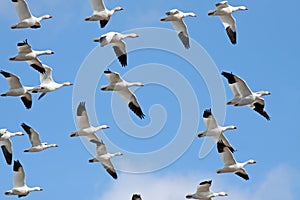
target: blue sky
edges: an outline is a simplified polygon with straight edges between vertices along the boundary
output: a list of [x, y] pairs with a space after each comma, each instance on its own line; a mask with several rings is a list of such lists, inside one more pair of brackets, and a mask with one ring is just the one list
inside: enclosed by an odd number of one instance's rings
[[[22, 151], [30, 145], [27, 136], [13, 138], [14, 159], [19, 159], [25, 168], [28, 186], [43, 186], [44, 191], [30, 194], [27, 199], [130, 199], [133, 193], [141, 193], [143, 199], [172, 200], [184, 199], [185, 195], [195, 191], [197, 184], [204, 180], [213, 179], [212, 190], [228, 192], [229, 197], [223, 199], [299, 199], [299, 189], [300, 165], [298, 153], [299, 137], [297, 127], [300, 98], [300, 85], [297, 81], [298, 73], [299, 24], [296, 20], [299, 1], [277, 4], [270, 1], [259, 2], [230, 0], [231, 5], [246, 5], [250, 10], [237, 12], [234, 15], [237, 20], [238, 38], [237, 45], [231, 45], [220, 21], [217, 17], [207, 17], [207, 11], [214, 9], [214, 2], [202, 1], [132, 1], [106, 0], [107, 7], [123, 6], [125, 10], [116, 13], [104, 29], [100, 29], [97, 22], [85, 22], [84, 18], [92, 13], [89, 1], [68, 3], [54, 0], [52, 1], [28, 2], [33, 15], [52, 14], [53, 18], [42, 22], [42, 28], [37, 30], [11, 30], [10, 26], [18, 21], [11, 1], [0, 2], [1, 32], [1, 46], [0, 53], [1, 69], [19, 75], [24, 86], [39, 85], [39, 74], [22, 62], [12, 62], [7, 59], [17, 53], [16, 44], [25, 39], [37, 50], [48, 49], [55, 51], [54, 55], [41, 57], [42, 62], [53, 68], [53, 78], [58, 82], [70, 81], [75, 83], [74, 88], [68, 87], [46, 95], [42, 100], [38, 101], [35, 94], [32, 109], [27, 111], [18, 98], [0, 98], [0, 105], [2, 114], [0, 127], [7, 128], [11, 131], [21, 131], [21, 123], [25, 122], [39, 132], [43, 141], [57, 143], [59, 147], [38, 153], [26, 154]], [[226, 107], [225, 125], [236, 125], [239, 129], [225, 133], [236, 149], [235, 158], [239, 161], [255, 159], [257, 164], [245, 167], [251, 179], [247, 182], [232, 174], [216, 175], [215, 170], [223, 166], [215, 147], [206, 157], [199, 159], [198, 154], [204, 140], [196, 137], [196, 133], [205, 129], [201, 116], [204, 109], [212, 107], [211, 95], [205, 82], [205, 78], [198, 73], [192, 64], [171, 52], [154, 49], [143, 49], [145, 43], [141, 43], [141, 49], [128, 53], [128, 67], [122, 69], [116, 60], [109, 65], [105, 61], [107, 57], [115, 57], [110, 47], [101, 48], [91, 40], [109, 31], [121, 32], [136, 28], [155, 27], [172, 29], [171, 24], [158, 21], [166, 11], [176, 8], [186, 12], [191, 11], [197, 14], [197, 18], [185, 18], [190, 37], [205, 49], [217, 67], [217, 71], [230, 71], [245, 79], [253, 91], [266, 90], [271, 91], [272, 95], [265, 97], [266, 109], [271, 117], [271, 121], [267, 121], [256, 113], [245, 107], [240, 108]], [[138, 161], [130, 159], [129, 153], [146, 153], [157, 151], [186, 133], [189, 145], [180, 158], [167, 167], [153, 172], [136, 174], [118, 171], [119, 179], [114, 181], [105, 171], [100, 164], [91, 164], [87, 162], [92, 156], [86, 147], [79, 138], [70, 138], [69, 134], [76, 129], [73, 113], [78, 101], [89, 101], [90, 99], [74, 99], [74, 94], [91, 90], [92, 103], [87, 106], [93, 125], [108, 124], [111, 128], [99, 133], [99, 137], [125, 150], [123, 157], [118, 157], [111, 159], [116, 167], [132, 171], [136, 169]], [[128, 81], [146, 81], [144, 88], [133, 88], [146, 115], [146, 119], [142, 121], [130, 113], [124, 103], [117, 97], [109, 92], [100, 92], [99, 87], [107, 84], [107, 80], [100, 71], [108, 68], [125, 76]], [[1, 182], [0, 187], [0, 199], [6, 199], [3, 193], [12, 187], [12, 166], [7, 166], [1, 154], [0, 159]], [[98, 77], [96, 84], [84, 91], [75, 91], [80, 71], [89, 67], [93, 69], [86, 76], [86, 85], [92, 80], [90, 76]], [[153, 40], [170, 41], [170, 46], [177, 47], [179, 52], [195, 52], [195, 44], [189, 50], [185, 50], [174, 33], [170, 32], [170, 38], [153, 37]], [[128, 49], [132, 48], [150, 35], [145, 34], [136, 39], [127, 39]], [[227, 100], [233, 96], [224, 77], [214, 77], [224, 84]], [[186, 104], [180, 94], [192, 90], [192, 95]], [[0, 93], [5, 92], [7, 88], [6, 80], [2, 77], [0, 81]], [[165, 159], [159, 157], [142, 163], [148, 165]], [[151, 71], [152, 67], [160, 67], [169, 71], [164, 74], [161, 70]], [[165, 77], [167, 83], [164, 87], [157, 79]], [[170, 151], [170, 157], [177, 153], [176, 147]], [[150, 70], [149, 74], [136, 75], [144, 70]], [[187, 81], [188, 91], [180, 87]], [[189, 126], [184, 132], [177, 130], [184, 126]], [[114, 152], [115, 146], [108, 146], [108, 150]], [[98, 54], [91, 62], [88, 57]], [[214, 108], [213, 113], [222, 113]], [[220, 104], [224, 98], [220, 95]], [[184, 112], [191, 113], [185, 117]], [[199, 55], [200, 63], [204, 62]], [[98, 53], [105, 51], [105, 55]]]

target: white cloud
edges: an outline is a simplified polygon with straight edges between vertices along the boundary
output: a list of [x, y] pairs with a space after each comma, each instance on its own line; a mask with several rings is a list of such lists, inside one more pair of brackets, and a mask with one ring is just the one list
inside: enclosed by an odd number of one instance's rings
[[150, 174], [137, 175], [131, 174], [122, 174], [118, 180], [109, 186], [105, 193], [101, 194], [96, 200], [111, 199], [130, 199], [133, 193], [138, 193], [142, 195], [143, 200], [180, 200], [185, 199], [185, 195], [189, 193], [193, 193], [200, 181], [209, 180], [211, 176], [213, 180], [212, 190], [217, 192], [224, 191], [229, 194], [229, 197], [221, 199], [242, 200], [264, 200], [268, 199], [277, 200], [291, 200], [296, 199], [292, 190], [293, 186], [299, 178], [300, 172], [286, 165], [281, 165], [272, 169], [261, 179], [262, 181], [256, 184], [247, 184], [250, 186], [245, 188], [245, 184], [237, 185], [232, 185], [224, 180], [226, 179], [220, 175], [195, 172], [184, 176], [177, 173], [161, 176]]

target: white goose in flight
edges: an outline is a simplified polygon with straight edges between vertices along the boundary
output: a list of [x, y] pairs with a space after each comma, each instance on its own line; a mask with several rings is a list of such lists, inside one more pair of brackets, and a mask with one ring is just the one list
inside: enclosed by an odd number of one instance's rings
[[55, 82], [52, 77], [52, 68], [44, 64], [43, 63], [43, 67], [45, 71], [44, 73], [40, 73], [40, 84], [38, 87], [34, 87], [32, 90], [32, 93], [36, 93], [41, 92], [42, 94], [38, 97], [38, 101], [40, 99], [48, 93], [56, 90], [64, 86], [69, 86], [74, 85], [70, 82], [66, 82], [60, 83]]
[[195, 199], [206, 200], [210, 200], [214, 197], [221, 196], [228, 196], [228, 194], [224, 192], [220, 192], [216, 193], [217, 192], [211, 192], [210, 189], [211, 183], [212, 185], [212, 180], [208, 180], [210, 181], [204, 181], [202, 182], [198, 185], [196, 193], [192, 194], [190, 194], [186, 195], [186, 198], [189, 199]]
[[241, 106], [245, 106], [246, 105], [263, 116], [268, 120], [270, 120], [270, 118], [266, 111], [264, 109], [265, 104], [263, 98], [261, 98], [262, 96], [271, 94], [271, 92], [267, 91], [252, 92], [245, 81], [241, 78], [231, 73], [225, 72], [220, 73], [228, 80], [228, 83], [233, 94], [234, 94], [234, 98], [226, 103], [228, 105]]
[[246, 180], [249, 180], [249, 177], [247, 173], [243, 167], [249, 164], [254, 164], [257, 162], [254, 160], [249, 160], [245, 162], [241, 163], [237, 162], [236, 161], [234, 158], [232, 153], [228, 147], [220, 140], [217, 144], [217, 149], [222, 161], [223, 161], [224, 165], [225, 166], [221, 169], [219, 169], [215, 172], [218, 173], [234, 173], [239, 176]]
[[85, 18], [85, 21], [100, 21], [100, 27], [103, 28], [104, 28], [109, 21], [111, 16], [117, 11], [125, 10], [121, 7], [117, 7], [111, 10], [109, 10], [106, 8], [104, 3], [103, 0], [90, 0], [91, 6], [92, 4], [93, 11], [93, 15], [89, 17]]
[[13, 3], [17, 14], [19, 19], [19, 20], [18, 24], [11, 26], [11, 29], [22, 28], [40, 28], [41, 26], [40, 22], [45, 19], [49, 19], [53, 17], [49, 15], [44, 15], [40, 17], [36, 17], [32, 15], [29, 9], [25, 0], [12, 0]]
[[23, 103], [27, 109], [30, 109], [32, 105], [32, 95], [28, 92], [34, 88], [32, 87], [26, 87], [21, 84], [20, 79], [19, 77], [11, 73], [6, 72], [4, 71], [0, 71], [1, 74], [7, 79], [9, 86], [9, 90], [5, 93], [1, 94], [1, 96], [20, 96], [21, 99]]
[[139, 194], [133, 194], [132, 199], [133, 200], [142, 200], [141, 195]]
[[226, 138], [223, 133], [228, 130], [232, 130], [236, 129], [236, 126], [227, 126], [225, 127], [219, 126], [216, 120], [212, 114], [211, 109], [206, 109], [203, 114], [203, 118], [206, 128], [207, 129], [203, 132], [198, 133], [198, 137], [200, 138], [201, 137], [208, 136], [212, 137], [214, 141], [219, 142], [217, 141], [222, 140], [227, 147], [232, 151], [230, 152], [234, 152], [234, 149]]
[[31, 146], [29, 149], [23, 151], [26, 152], [39, 152], [44, 150], [48, 148], [54, 147], [58, 147], [58, 145], [56, 144], [51, 144], [43, 143], [40, 141], [40, 137], [38, 133], [32, 128], [26, 124], [24, 123], [22, 123], [22, 127], [28, 135], [30, 140]]
[[188, 17], [186, 16], [196, 17], [196, 14], [191, 12], [185, 13], [177, 9], [173, 9], [167, 12], [166, 13], [167, 16], [164, 18], [160, 19], [160, 21], [170, 21], [178, 35], [179, 39], [181, 40], [183, 44], [186, 49], [190, 48], [189, 39], [189, 37], [186, 24], [183, 22], [183, 18]]
[[28, 187], [25, 182], [25, 173], [23, 168], [20, 162], [17, 160], [18, 161], [14, 161], [13, 170], [14, 172], [13, 187], [11, 190], [5, 192], [4, 194], [7, 195], [16, 195], [20, 198], [21, 197], [27, 196], [30, 192], [35, 191], [42, 191], [43, 189], [39, 187]]
[[8, 59], [12, 61], [25, 61], [32, 67], [41, 73], [45, 73], [45, 70], [41, 62], [38, 58], [38, 56], [45, 55], [49, 55], [54, 54], [54, 52], [50, 50], [46, 50], [40, 51], [32, 50], [31, 46], [28, 43], [27, 38], [26, 40], [17, 44], [18, 53], [19, 54], [15, 56]]
[[115, 179], [117, 179], [117, 174], [112, 163], [111, 163], [110, 159], [115, 156], [119, 156], [124, 155], [120, 152], [114, 153], [112, 154], [107, 152], [105, 144], [104, 145], [103, 141], [99, 141], [98, 139], [96, 140], [92, 140], [90, 141], [96, 144], [96, 150], [97, 154], [95, 158], [90, 159], [89, 162], [100, 162], [102, 165], [111, 176]]
[[6, 130], [8, 129], [0, 129], [0, 143], [3, 154], [8, 165], [11, 165], [12, 161], [12, 144], [10, 140], [11, 137], [16, 136], [20, 136], [25, 135], [21, 132], [15, 132], [13, 133]]
[[94, 42], [100, 42], [101, 47], [105, 46], [108, 44], [110, 44], [113, 48], [115, 53], [118, 58], [119, 61], [123, 67], [127, 66], [127, 61], [126, 44], [123, 40], [123, 39], [128, 38], [134, 38], [139, 37], [138, 35], [133, 33], [127, 34], [123, 34], [116, 32], [111, 32], [104, 34], [99, 38], [94, 39]]
[[110, 71], [111, 70], [105, 70], [104, 73], [109, 81], [109, 85], [107, 86], [103, 86], [102, 85], [101, 90], [106, 91], [116, 91], [122, 98], [126, 103], [131, 110], [142, 120], [145, 116], [138, 102], [136, 97], [128, 88], [132, 86], [144, 86], [142, 83], [138, 82], [134, 82], [130, 83], [124, 80], [120, 77], [119, 73]]
[[96, 136], [96, 132], [101, 130], [109, 128], [109, 126], [107, 125], [103, 125], [95, 127], [90, 125], [89, 119], [87, 113], [85, 105], [85, 102], [81, 102], [78, 106], [77, 109], [77, 118], [76, 116], [78, 130], [76, 132], [72, 132], [70, 135], [70, 137], [83, 136], [87, 138], [89, 140], [98, 140], [98, 137]]
[[234, 7], [230, 5], [229, 5], [227, 1], [223, 1], [221, 2], [216, 4], [216, 10], [214, 11], [209, 11], [208, 15], [211, 16], [219, 16], [226, 30], [228, 36], [232, 44], [236, 44], [236, 22], [234, 18], [232, 17], [232, 13], [239, 10], [247, 10], [249, 9], [244, 6], [240, 6]]

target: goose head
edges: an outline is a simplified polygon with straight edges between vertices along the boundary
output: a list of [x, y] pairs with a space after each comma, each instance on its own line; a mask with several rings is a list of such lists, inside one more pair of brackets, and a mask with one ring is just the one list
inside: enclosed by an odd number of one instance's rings
[[117, 7], [112, 10], [114, 11], [120, 11], [125, 9], [121, 7]]
[[62, 82], [63, 86], [70, 86], [74, 85], [70, 82], [64, 82], [63, 84]]
[[224, 192], [221, 192], [217, 193], [217, 196], [228, 196], [228, 194]]
[[265, 95], [269, 95], [272, 93], [268, 91], [260, 91], [255, 93], [260, 97]]
[[48, 14], [43, 16], [42, 15], [41, 19], [48, 19], [52, 18], [52, 16]]
[[255, 164], [257, 162], [255, 160], [251, 159], [247, 161], [247, 164]]

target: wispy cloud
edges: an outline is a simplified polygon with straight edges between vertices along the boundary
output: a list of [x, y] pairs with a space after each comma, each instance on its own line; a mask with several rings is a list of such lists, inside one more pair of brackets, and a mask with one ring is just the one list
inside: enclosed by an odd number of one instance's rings
[[213, 180], [213, 184], [211, 189], [217, 192], [224, 191], [228, 193], [229, 197], [223, 199], [240, 200], [240, 199], [247, 200], [263, 200], [268, 199], [277, 200], [292, 200], [297, 198], [293, 196], [293, 185], [297, 185], [297, 180], [300, 176], [300, 172], [297, 170], [285, 165], [281, 165], [270, 170], [262, 179], [262, 181], [249, 187], [240, 187], [237, 185], [231, 185], [223, 180], [221, 176], [217, 176], [214, 174], [194, 172], [187, 175], [171, 174], [163, 176], [148, 174], [141, 175], [125, 174], [121, 175], [119, 179], [108, 187], [107, 191], [96, 198], [97, 200], [108, 199], [129, 199], [133, 193], [141, 193], [144, 200], [180, 200], [185, 199], [186, 194], [195, 192], [197, 185], [201, 181], [212, 178]]

